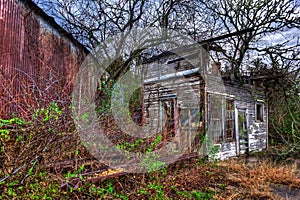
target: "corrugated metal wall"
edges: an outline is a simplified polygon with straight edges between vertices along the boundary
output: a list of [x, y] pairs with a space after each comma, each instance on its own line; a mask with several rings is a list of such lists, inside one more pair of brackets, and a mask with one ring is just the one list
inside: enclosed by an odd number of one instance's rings
[[13, 113], [19, 116], [29, 116], [31, 111], [44, 104], [45, 105], [52, 100], [65, 101], [71, 93], [72, 87], [78, 68], [83, 60], [84, 56], [83, 50], [75, 46], [79, 44], [73, 44], [67, 37], [63, 36], [50, 25], [45, 17], [40, 16], [29, 7], [23, 1], [5, 0], [0, 0], [0, 118], [5, 118], [10, 117]]

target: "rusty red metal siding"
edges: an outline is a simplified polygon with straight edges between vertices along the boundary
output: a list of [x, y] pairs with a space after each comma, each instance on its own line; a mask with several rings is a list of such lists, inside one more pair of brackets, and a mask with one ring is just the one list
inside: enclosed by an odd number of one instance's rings
[[0, 81], [0, 118], [5, 118], [10, 117], [13, 113], [18, 116], [28, 117], [33, 110], [54, 100], [60, 102], [66, 102], [71, 94], [72, 88], [77, 71], [86, 54], [83, 50], [66, 37], [58, 32], [47, 20], [44, 16], [39, 16], [32, 7], [26, 5], [26, 1], [0, 0]]

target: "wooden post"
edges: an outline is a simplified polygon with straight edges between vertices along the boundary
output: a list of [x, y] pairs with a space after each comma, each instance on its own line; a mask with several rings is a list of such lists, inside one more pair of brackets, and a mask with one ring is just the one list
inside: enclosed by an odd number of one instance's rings
[[189, 148], [190, 153], [191, 151], [191, 112], [189, 108], [188, 110], [188, 127], [189, 125], [188, 132], [188, 136]]

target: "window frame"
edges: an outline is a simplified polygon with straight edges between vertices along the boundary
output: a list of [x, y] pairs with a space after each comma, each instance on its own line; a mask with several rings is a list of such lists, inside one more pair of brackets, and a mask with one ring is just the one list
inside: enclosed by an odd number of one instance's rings
[[[235, 141], [236, 134], [235, 127], [235, 102], [233, 98], [227, 97], [225, 99], [225, 110], [224, 110], [226, 114], [225, 115], [224, 126], [225, 124], [224, 128], [223, 133], [224, 131], [224, 136], [225, 142], [231, 142]], [[228, 132], [231, 131], [232, 136], [230, 137], [228, 137]], [[231, 107], [232, 106], [229, 110], [228, 108], [229, 102]], [[228, 129], [226, 128], [230, 125], [231, 126], [233, 126]], [[227, 117], [229, 117], [228, 114], [230, 115], [230, 118]], [[230, 114], [228, 113], [231, 112]]]
[[[236, 132], [235, 128], [236, 124], [235, 123], [236, 119], [235, 112], [236, 112], [235, 107], [235, 101], [234, 97], [230, 96], [221, 96], [220, 98], [222, 99], [221, 104], [222, 107], [221, 110], [222, 113], [219, 113], [221, 118], [220, 120], [216, 120], [212, 119], [211, 100], [211, 99], [214, 94], [208, 94], [208, 122], [210, 127], [215, 122], [219, 121], [220, 124], [221, 122], [221, 127], [220, 134], [216, 134], [215, 136], [214, 132], [217, 130], [213, 125], [212, 127], [212, 131], [213, 133], [212, 138], [214, 143], [217, 144], [232, 142], [236, 141]], [[231, 112], [232, 117], [229, 119], [227, 119], [227, 115], [231, 110], [232, 114]], [[230, 102], [231, 106], [232, 106], [230, 110], [227, 110], [228, 106], [227, 102]], [[231, 130], [232, 137], [228, 137], [228, 130]], [[229, 129], [226, 129], [228, 124], [230, 124], [233, 126]]]
[[260, 102], [256, 102], [255, 105], [255, 121], [258, 122], [264, 122], [264, 114], [265, 116], [264, 112], [265, 114], [264, 110], [265, 106], [263, 101], [258, 101]]

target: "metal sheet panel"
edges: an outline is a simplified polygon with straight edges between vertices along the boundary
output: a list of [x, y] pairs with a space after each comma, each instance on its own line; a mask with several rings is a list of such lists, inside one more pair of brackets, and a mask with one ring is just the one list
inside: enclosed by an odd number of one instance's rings
[[28, 117], [32, 111], [43, 104], [53, 100], [67, 100], [71, 92], [75, 77], [79, 67], [85, 55], [81, 48], [75, 48], [76, 44], [56, 30], [57, 25], [47, 24], [47, 20], [44, 15], [39, 15], [33, 11], [37, 8], [32, 8], [22, 1], [6, 0], [0, 0], [0, 80], [0, 118], [9, 118], [13, 113], [18, 116]]

